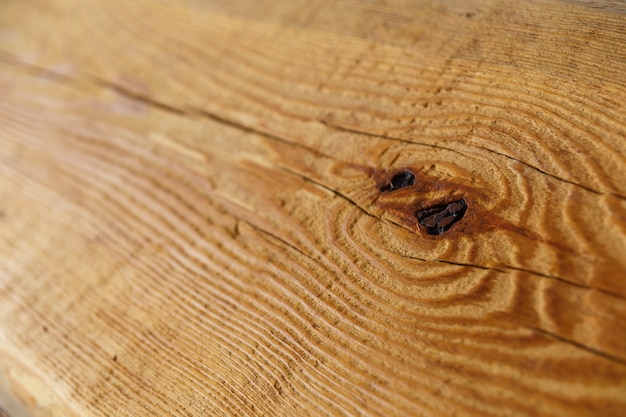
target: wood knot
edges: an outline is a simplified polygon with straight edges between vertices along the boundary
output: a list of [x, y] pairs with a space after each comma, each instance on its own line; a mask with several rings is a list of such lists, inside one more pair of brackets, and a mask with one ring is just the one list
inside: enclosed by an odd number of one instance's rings
[[394, 175], [389, 182], [383, 185], [380, 189], [381, 192], [385, 192], [392, 191], [403, 188], [411, 186], [415, 184], [415, 175], [410, 171], [406, 170], [401, 172]]
[[[456, 228], [457, 232], [470, 233], [484, 231], [489, 228], [493, 220], [489, 220], [486, 213], [468, 202], [485, 196], [482, 192], [470, 186], [459, 183], [438, 179], [425, 174], [418, 169], [406, 167], [399, 170], [390, 172], [385, 170], [372, 170], [371, 174], [376, 184], [379, 194], [375, 201], [377, 208], [395, 218], [395, 222], [403, 224], [413, 230], [417, 229], [420, 235], [439, 236], [450, 230], [455, 224], [463, 219], [469, 206], [473, 209], [472, 217], [473, 221]], [[478, 215], [481, 221], [475, 222]]]
[[467, 209], [467, 205], [464, 199], [461, 199], [456, 201], [442, 204], [416, 211], [415, 215], [419, 222], [419, 224], [426, 228], [427, 233], [431, 235], [438, 235], [448, 230], [455, 223], [462, 219]]

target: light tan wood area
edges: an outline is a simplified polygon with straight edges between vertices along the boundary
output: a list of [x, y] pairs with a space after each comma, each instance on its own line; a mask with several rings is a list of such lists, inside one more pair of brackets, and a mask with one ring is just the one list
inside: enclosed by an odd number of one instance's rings
[[0, 406], [12, 415], [53, 416], [626, 416], [626, 7], [624, 2], [559, 1], [153, 0], [4, 0], [0, 2], [0, 392]]

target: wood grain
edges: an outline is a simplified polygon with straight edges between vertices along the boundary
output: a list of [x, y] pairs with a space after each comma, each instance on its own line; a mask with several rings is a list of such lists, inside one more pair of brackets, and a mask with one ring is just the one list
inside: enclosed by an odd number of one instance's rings
[[[187, 1], [9, 0], [0, 3], [0, 369], [7, 390], [35, 416], [221, 416], [363, 415], [368, 416], [623, 416], [626, 410], [626, 12], [623, 2], [497, 1]], [[416, 211], [462, 199], [468, 205], [464, 217], [440, 235], [430, 235], [416, 217]], [[395, 173], [412, 172], [415, 184], [399, 189], [384, 189]]]

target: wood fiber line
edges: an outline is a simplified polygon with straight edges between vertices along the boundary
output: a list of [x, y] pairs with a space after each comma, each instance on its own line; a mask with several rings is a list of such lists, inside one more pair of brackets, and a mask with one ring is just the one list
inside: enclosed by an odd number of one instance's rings
[[[102, 0], [29, 1], [0, 4], [0, 254], [0, 359], [11, 366], [0, 370], [15, 379], [15, 392], [37, 416], [62, 410], [66, 415], [211, 415], [620, 416], [626, 408], [626, 273], [625, 92], [623, 14], [562, 2], [466, 2], [136, 1], [122, 7]], [[463, 217], [439, 235], [430, 235], [417, 214], [461, 200], [467, 207]], [[395, 174], [414, 178], [403, 186], [389, 187]]]

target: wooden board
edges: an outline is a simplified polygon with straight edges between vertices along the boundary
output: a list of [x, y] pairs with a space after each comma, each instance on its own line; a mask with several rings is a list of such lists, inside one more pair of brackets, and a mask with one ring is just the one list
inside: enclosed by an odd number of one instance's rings
[[626, 8], [623, 2], [500, 1], [146, 0], [3, 0], [0, 9], [0, 391], [23, 405], [1, 404], [9, 413], [41, 416], [624, 416], [626, 409]]

